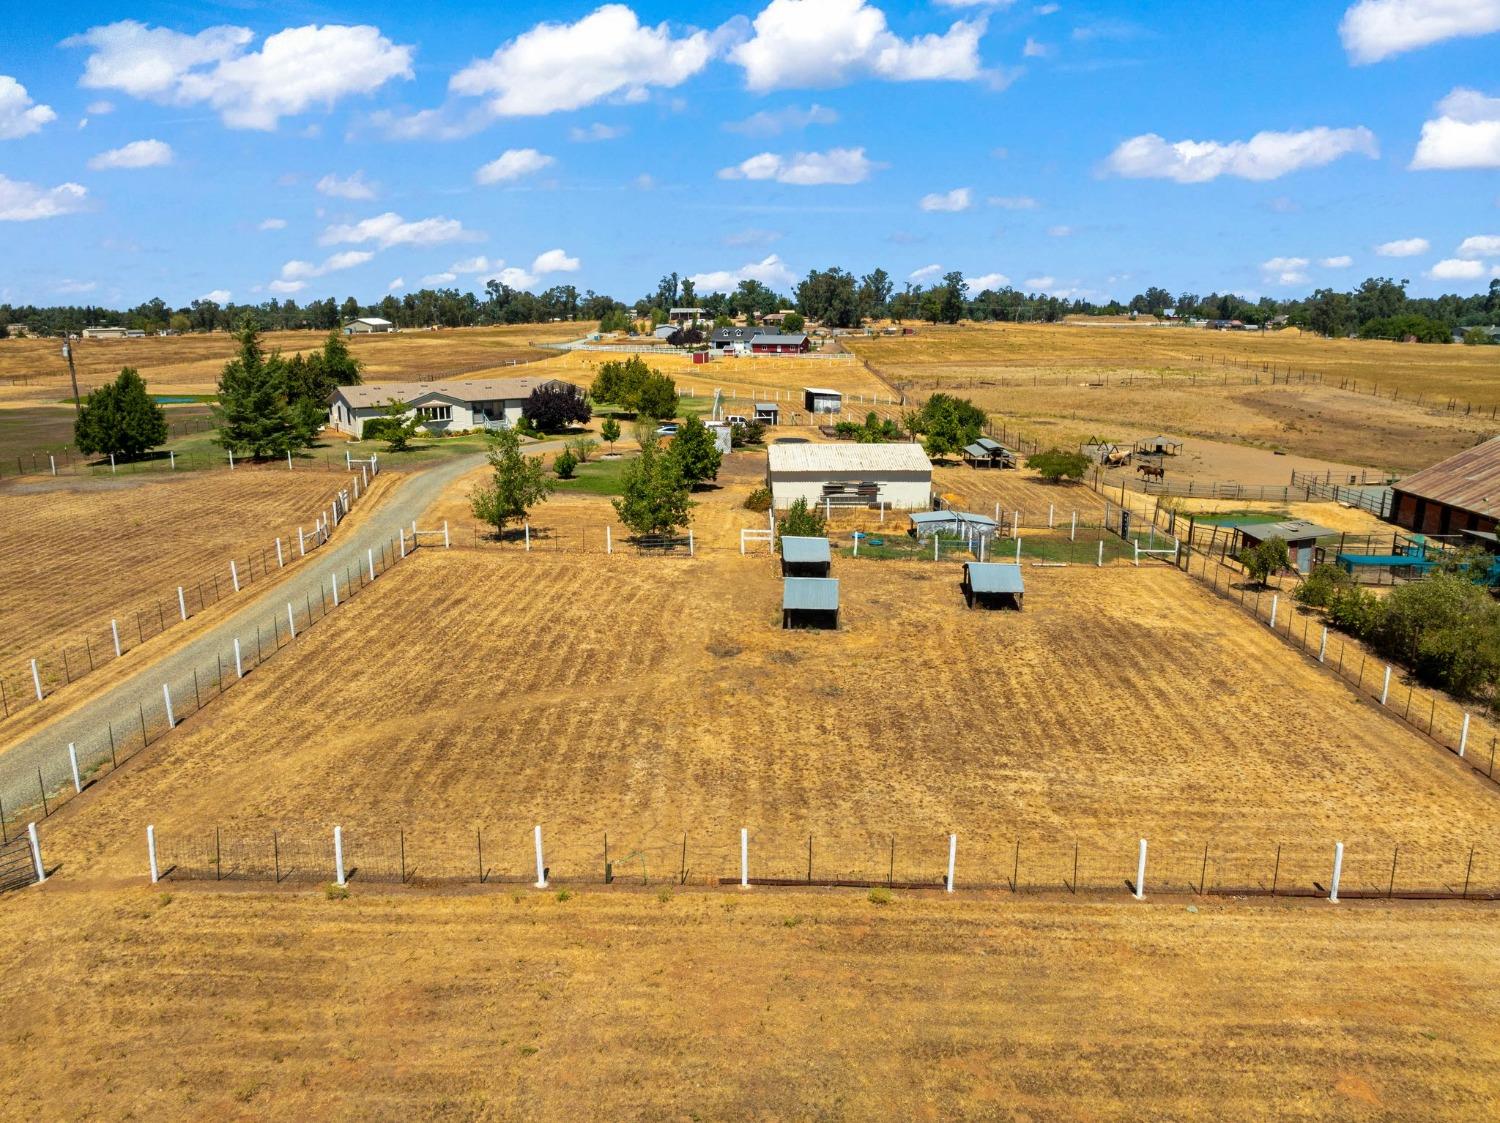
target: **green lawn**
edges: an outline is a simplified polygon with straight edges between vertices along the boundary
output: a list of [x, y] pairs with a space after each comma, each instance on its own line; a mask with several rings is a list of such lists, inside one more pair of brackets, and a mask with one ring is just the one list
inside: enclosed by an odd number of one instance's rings
[[1179, 512], [1179, 519], [1191, 517], [1197, 524], [1222, 526], [1230, 523], [1239, 524], [1258, 524], [1285, 521], [1293, 517], [1289, 511], [1242, 510], [1206, 513], [1188, 512]]
[[627, 458], [623, 457], [616, 459], [597, 459], [578, 466], [575, 471], [575, 477], [570, 480], [561, 480], [552, 475], [552, 481], [559, 492], [570, 492], [609, 496], [621, 495], [621, 478]]

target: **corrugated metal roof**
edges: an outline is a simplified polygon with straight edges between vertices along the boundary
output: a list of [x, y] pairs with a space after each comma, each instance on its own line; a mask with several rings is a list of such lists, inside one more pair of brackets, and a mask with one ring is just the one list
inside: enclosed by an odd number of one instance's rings
[[755, 402], [752, 409], [757, 413], [762, 412], [774, 412], [779, 413], [779, 406], [777, 403]]
[[813, 564], [831, 561], [831, 553], [830, 544], [827, 538], [815, 537], [784, 536], [780, 539], [782, 548], [782, 557], [785, 562], [797, 564]]
[[800, 334], [762, 334], [755, 336], [752, 340], [752, 345], [800, 345], [808, 341], [808, 335]]
[[790, 472], [869, 472], [920, 472], [930, 475], [932, 466], [921, 446], [913, 443], [860, 444], [806, 443], [802, 444], [772, 444], [768, 450], [768, 467], [772, 474]]
[[783, 610], [828, 611], [837, 611], [839, 607], [839, 580], [832, 578], [806, 578], [784, 577]]
[[992, 456], [992, 451], [981, 445], [977, 443], [966, 446], [964, 450], [970, 456], [976, 458], [988, 458]]
[[827, 388], [807, 387], [803, 387], [804, 394], [812, 394], [822, 396], [827, 396], [842, 397], [842, 392], [837, 390]]
[[367, 383], [355, 386], [340, 386], [337, 390], [353, 408], [366, 408], [384, 405], [394, 398], [409, 403], [430, 394], [441, 394], [466, 403], [527, 398], [537, 387], [562, 382], [554, 378], [514, 378], [471, 381], [459, 380], [422, 382]]
[[1014, 564], [992, 563], [966, 563], [965, 568], [970, 588], [976, 594], [1024, 594], [1024, 580], [1021, 567]]
[[979, 437], [976, 442], [979, 446], [992, 451], [1005, 451], [1005, 447], [998, 442], [986, 437]]
[[1273, 523], [1239, 523], [1235, 526], [1242, 534], [1262, 542], [1274, 537], [1288, 542], [1299, 541], [1338, 535], [1340, 532], [1303, 520], [1287, 520]]
[[1500, 437], [1497, 437], [1410, 476], [1393, 486], [1396, 491], [1490, 517], [1500, 516]]
[[979, 514], [949, 510], [916, 512], [909, 515], [911, 522], [920, 527], [934, 525], [960, 524], [984, 528], [994, 528], [998, 526], [997, 522], [991, 517]]

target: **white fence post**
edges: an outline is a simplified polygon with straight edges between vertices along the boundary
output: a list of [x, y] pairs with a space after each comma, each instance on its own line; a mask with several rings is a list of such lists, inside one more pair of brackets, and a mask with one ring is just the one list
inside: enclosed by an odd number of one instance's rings
[[240, 639], [234, 636], [233, 643], [234, 659], [237, 678], [244, 678], [243, 670]]
[[228, 449], [228, 457], [230, 470], [234, 470], [235, 466], [234, 458], [232, 449]]
[[1018, 535], [1016, 539], [1015, 565], [1021, 565], [1022, 540], [1021, 537]]
[[449, 526], [447, 520], [445, 520], [443, 528], [445, 548], [451, 548], [451, 545], [449, 533]]
[[111, 624], [113, 643], [116, 656], [118, 658], [122, 656], [122, 652], [117, 621], [112, 618]]
[[[606, 525], [606, 550], [607, 554], [612, 554], [612, 528]], [[743, 535], [742, 537], [742, 553], [744, 553]]]
[[43, 699], [43, 689], [40, 681], [38, 665], [36, 659], [32, 659], [30, 662], [35, 695], [39, 703]]
[[688, 536], [689, 540], [690, 556], [695, 556], [695, 538], [694, 533], [690, 528]]
[[1324, 627], [1322, 634], [1320, 645], [1320, 651], [1318, 659], [1321, 664], [1326, 662], [1327, 645], [1328, 637], [1328, 628]]
[[55, 461], [55, 455], [49, 453], [49, 459], [51, 470], [51, 475], [56, 476], [57, 472]]
[[46, 875], [39, 844], [39, 840], [35, 823], [31, 821], [28, 825], [28, 839], [38, 883], [45, 882]]
[[376, 578], [376, 574], [373, 559], [373, 548], [367, 548], [367, 558], [369, 578], [372, 583]]
[[352, 471], [352, 460], [350, 451], [346, 450], [346, 470]]
[[290, 449], [288, 449], [286, 454], [287, 464], [289, 471], [293, 469], [292, 456]]
[[1138, 540], [1133, 540], [1134, 554], [1134, 565], [1138, 568], [1140, 564], [1140, 549]]
[[1279, 608], [1279, 594], [1274, 593], [1269, 622], [1269, 627], [1274, 631], [1276, 626]]
[[940, 540], [938, 535], [935, 531], [933, 538], [934, 552], [934, 561], [938, 561], [939, 559]]
[[279, 568], [284, 567], [284, 561], [281, 538], [277, 537], [275, 541], [277, 559]]
[[178, 589], [179, 611], [181, 620], [185, 622], [189, 619], [185, 603], [185, 592], [183, 587], [179, 586]]
[[1145, 878], [1147, 855], [1147, 840], [1143, 838], [1139, 840], [1138, 865], [1134, 896], [1138, 900], [1144, 899]]
[[1048, 528], [1052, 530], [1055, 526], [1055, 504], [1049, 504]]
[[148, 825], [146, 830], [151, 883], [156, 885], [159, 881], [159, 870], [154, 825]]
[[171, 470], [175, 471], [175, 450], [169, 450], [169, 457]]
[[1070, 532], [1070, 541], [1076, 541], [1077, 521], [1077, 513], [1075, 510], [1072, 514], [1072, 524]]
[[333, 830], [333, 836], [336, 878], [336, 882], [341, 888], [347, 884], [346, 879], [343, 854], [343, 843], [341, 826], [335, 826]]
[[1392, 675], [1392, 669], [1388, 664], [1385, 670], [1384, 681], [1381, 700], [1381, 705], [1386, 707], [1388, 700]]
[[165, 712], [169, 727], [169, 729], [174, 729], [176, 724], [175, 716], [172, 704], [170, 692], [168, 684], [164, 683], [162, 689], [163, 691]]
[[71, 773], [76, 793], [81, 794], [82, 790], [81, 778], [79, 772], [76, 749], [76, 745], [70, 742], [68, 746], [68, 751]]
[[331, 573], [331, 579], [333, 602], [335, 608], [339, 606], [339, 600], [337, 580], [337, 572]]
[[1467, 713], [1464, 716], [1462, 730], [1458, 750], [1458, 754], [1461, 759], [1465, 756], [1471, 721], [1471, 715]]
[[298, 533], [299, 556], [305, 556], [306, 553], [304, 533], [299, 524]]
[[741, 828], [741, 888], [749, 888], [748, 869], [748, 828]]
[[399, 558], [404, 559], [406, 555], [406, 551], [405, 528], [398, 528], [399, 546]]
[[546, 889], [548, 885], [544, 861], [542, 835], [542, 829], [538, 823], [534, 828], [534, 839], [537, 879], [535, 887], [539, 889]]
[[947, 892], [953, 893], [956, 857], [956, 846], [957, 838], [956, 834], [950, 834], [949, 843], [949, 851], [947, 873], [945, 888]]
[[525, 550], [529, 552], [531, 547], [531, 542], [529, 525], [529, 521], [522, 524], [523, 526], [525, 541]]
[[1101, 538], [1098, 549], [1098, 557], [1097, 566], [1102, 568], [1104, 560], [1104, 540]]
[[231, 577], [233, 589], [235, 593], [240, 592], [240, 587], [238, 579], [236, 562], [231, 558], [230, 565]]
[[116, 471], [116, 463], [115, 454], [111, 451], [110, 456], [111, 470], [113, 475]]
[[1341, 877], [1344, 849], [1343, 842], [1336, 843], [1332, 880], [1328, 900], [1333, 903], [1338, 903], [1338, 893]]

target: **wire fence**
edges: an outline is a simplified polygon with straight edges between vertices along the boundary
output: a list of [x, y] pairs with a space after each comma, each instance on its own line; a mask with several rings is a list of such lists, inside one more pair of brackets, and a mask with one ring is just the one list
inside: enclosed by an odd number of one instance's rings
[[237, 825], [153, 831], [143, 840], [141, 872], [165, 880], [310, 884], [362, 882], [436, 888], [465, 884], [502, 887], [681, 886], [844, 887], [878, 889], [1115, 895], [1181, 894], [1195, 896], [1494, 901], [1500, 898], [1500, 855], [1484, 854], [1473, 844], [1424, 845], [1272, 839], [1254, 847], [1174, 838], [1151, 841], [1128, 837], [1079, 840], [904, 833], [847, 835], [762, 828], [720, 838], [697, 830], [669, 836], [625, 831], [586, 836], [536, 825], [369, 826], [322, 829], [298, 825], [288, 828]]
[[[69, 449], [22, 454], [0, 460], [0, 480], [28, 477], [112, 477], [214, 470], [242, 470], [259, 466], [256, 462], [234, 457], [229, 452], [218, 450], [159, 450], [141, 458], [90, 457]], [[289, 456], [286, 467], [316, 468], [334, 470], [340, 467], [343, 456], [333, 452], [313, 453], [305, 451]]]
[[181, 577], [168, 595], [134, 602], [108, 621], [77, 632], [25, 661], [23, 666], [0, 672], [0, 721], [45, 701], [60, 690], [231, 596], [277, 578], [330, 543], [338, 526], [360, 500], [368, 494], [372, 468], [378, 475], [378, 460], [372, 465], [361, 465], [351, 483], [333, 490], [309, 524], [301, 524], [255, 551], [244, 553], [210, 567], [204, 565]]
[[365, 556], [330, 572], [314, 598], [309, 592], [267, 611], [261, 618], [235, 627], [236, 634], [209, 659], [183, 670], [165, 673], [159, 689], [117, 706], [114, 715], [89, 734], [48, 754], [40, 764], [20, 764], [14, 751], [0, 761], [0, 844], [14, 834], [18, 824], [55, 813], [62, 805], [100, 781], [183, 722], [205, 708], [299, 639], [306, 631], [364, 591], [397, 564], [420, 549], [432, 548], [435, 543], [421, 544], [404, 530], [398, 537], [367, 549]]

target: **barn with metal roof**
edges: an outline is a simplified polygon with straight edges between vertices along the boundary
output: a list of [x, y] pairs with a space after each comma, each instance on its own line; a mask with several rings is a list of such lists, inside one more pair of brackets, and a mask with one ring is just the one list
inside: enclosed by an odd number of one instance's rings
[[826, 537], [783, 536], [780, 540], [783, 577], [827, 578], [831, 570], [831, 549], [829, 541]]
[[1408, 477], [1393, 485], [1392, 521], [1407, 529], [1434, 536], [1459, 535], [1466, 531], [1496, 532], [1500, 516], [1500, 437], [1496, 437]]
[[1024, 579], [1020, 565], [1010, 564], [973, 562], [964, 564], [964, 575], [962, 585], [968, 607], [972, 609], [977, 605], [987, 608], [1012, 607], [1018, 611], [1022, 610], [1024, 598]]
[[783, 629], [837, 629], [839, 622], [839, 580], [831, 578], [786, 577], [783, 583]]
[[912, 443], [858, 444], [811, 443], [773, 444], [768, 449], [768, 483], [776, 509], [785, 509], [800, 498], [814, 505], [877, 507], [882, 505], [893, 510], [921, 510], [931, 508], [933, 466], [920, 445]]

